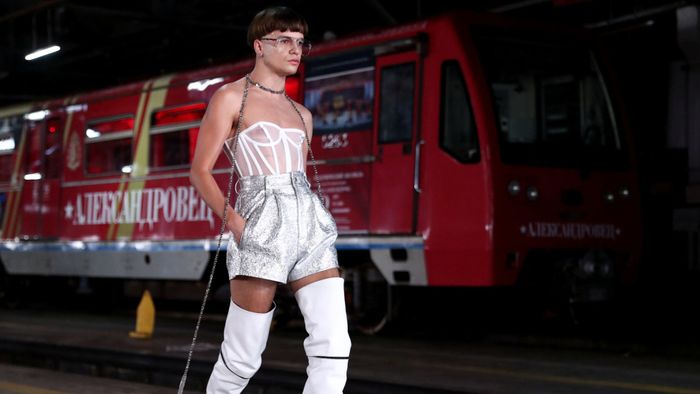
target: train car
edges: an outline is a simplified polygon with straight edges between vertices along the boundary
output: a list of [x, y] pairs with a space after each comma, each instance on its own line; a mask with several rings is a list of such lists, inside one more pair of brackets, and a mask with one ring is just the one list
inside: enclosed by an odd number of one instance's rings
[[[505, 19], [494, 15], [455, 13], [396, 27], [370, 31], [316, 45], [296, 75], [288, 79], [287, 92], [314, 113], [314, 150], [327, 203], [340, 233], [336, 246], [358, 309], [366, 299], [360, 294], [366, 283], [416, 287], [508, 287], [523, 283], [537, 289], [563, 289], [566, 299], [578, 302], [609, 299], [620, 285], [632, 281], [641, 254], [640, 204], [631, 139], [617, 91], [605, 60], [587, 35], [576, 30]], [[175, 281], [194, 284], [206, 279], [221, 223], [188, 182], [189, 167], [201, 119], [211, 96], [221, 86], [242, 77], [254, 64], [249, 60], [154, 78], [144, 81], [46, 102], [37, 102], [0, 110], [0, 256], [6, 277], [118, 278], [133, 281]], [[223, 189], [227, 183], [230, 165], [222, 153], [213, 173]], [[223, 273], [216, 278], [221, 286], [227, 279]]]

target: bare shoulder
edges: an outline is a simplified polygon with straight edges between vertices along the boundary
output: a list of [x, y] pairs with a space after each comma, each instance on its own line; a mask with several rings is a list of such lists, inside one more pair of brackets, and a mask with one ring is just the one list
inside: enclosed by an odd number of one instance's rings
[[296, 101], [297, 100], [292, 100], [297, 107], [299, 109], [303, 116], [308, 117], [306, 116], [310, 117], [312, 116], [311, 112], [302, 104]]
[[[221, 86], [214, 92], [209, 101], [206, 112], [204, 116], [204, 120], [220, 122], [227, 125], [227, 130], [230, 130], [238, 121], [239, 114], [238, 111], [240, 107], [244, 88], [241, 79]], [[219, 127], [223, 130], [223, 126]]]
[[230, 108], [235, 108], [236, 104], [240, 104], [242, 97], [244, 88], [243, 83], [240, 82], [243, 80], [237, 80], [223, 85], [216, 90], [211, 100], [219, 102], [220, 104], [224, 104]]
[[312, 118], [313, 116], [310, 110], [305, 107], [305, 106], [298, 102], [293, 100], [293, 101], [295, 105], [299, 110], [303, 117], [305, 122], [307, 123], [307, 127], [311, 128], [312, 126]]

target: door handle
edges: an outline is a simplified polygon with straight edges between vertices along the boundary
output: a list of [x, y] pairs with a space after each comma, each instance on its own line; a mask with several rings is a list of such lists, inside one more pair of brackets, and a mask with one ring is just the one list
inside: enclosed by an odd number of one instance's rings
[[420, 166], [421, 148], [422, 144], [424, 144], [424, 140], [420, 140], [416, 145], [416, 149], [414, 165], [414, 173], [413, 188], [417, 193], [421, 193], [422, 189], [420, 187], [419, 170]]

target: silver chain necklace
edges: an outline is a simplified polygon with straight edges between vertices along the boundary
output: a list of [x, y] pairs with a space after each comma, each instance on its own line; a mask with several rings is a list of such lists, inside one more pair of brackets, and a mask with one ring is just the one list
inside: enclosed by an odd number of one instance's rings
[[304, 128], [304, 135], [311, 158], [318, 190], [318, 196], [323, 204], [322, 193], [316, 163], [310, 143], [307, 130], [306, 123], [301, 113], [291, 98], [285, 93], [285, 89], [277, 91], [267, 88], [254, 81], [250, 78], [250, 74], [245, 75], [246, 82], [245, 82], [236, 130], [234, 137], [235, 139], [233, 151], [231, 156], [233, 162], [231, 167], [229, 180], [227, 188], [227, 193], [222, 216], [222, 224], [213, 261], [212, 268], [195, 328], [191, 345], [189, 350], [185, 369], [180, 382], [178, 390], [178, 394], [183, 394], [191, 361], [206, 303], [207, 302], [217, 263], [222, 241], [223, 233], [225, 232], [227, 220], [227, 209], [229, 205], [233, 187], [233, 177], [238, 167], [235, 157], [238, 143], [238, 137], [243, 121], [243, 113], [248, 94], [249, 86], [251, 83], [263, 90], [278, 94], [284, 93], [284, 95], [300, 118]]
[[250, 74], [246, 74], [246, 77], [245, 75], [247, 81], [253, 84], [257, 87], [265, 91], [275, 94], [281, 94], [285, 93], [285, 87], [280, 90], [274, 90], [263, 85], [253, 80], [250, 76]]

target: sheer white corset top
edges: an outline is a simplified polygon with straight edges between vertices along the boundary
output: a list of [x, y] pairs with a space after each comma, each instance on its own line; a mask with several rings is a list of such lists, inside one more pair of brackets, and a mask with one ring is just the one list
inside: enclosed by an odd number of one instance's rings
[[[247, 128], [240, 131], [238, 135], [239, 141], [236, 150], [236, 157], [237, 171], [240, 176], [259, 175], [271, 175], [304, 170], [305, 161], [303, 155], [303, 147], [305, 135], [304, 131], [296, 128], [283, 128], [274, 123], [265, 121], [257, 121]], [[231, 137], [224, 142], [224, 149], [227, 156], [233, 163], [233, 146], [236, 137]]]

